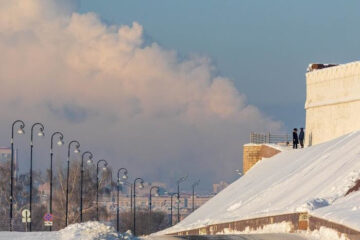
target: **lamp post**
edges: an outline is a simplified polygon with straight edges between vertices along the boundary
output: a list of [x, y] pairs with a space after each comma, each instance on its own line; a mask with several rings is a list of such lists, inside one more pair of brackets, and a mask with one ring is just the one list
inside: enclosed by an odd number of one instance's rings
[[99, 221], [99, 210], [98, 206], [99, 192], [99, 164], [103, 162], [104, 163], [104, 167], [103, 170], [105, 171], [108, 164], [106, 160], [102, 159], [103, 160], [98, 160], [97, 165], [97, 177], [96, 194], [96, 211], [97, 221]]
[[158, 186], [154, 186], [150, 188], [149, 199], [149, 212], [151, 217], [152, 207], [152, 191], [153, 189], [157, 189], [157, 194], [159, 190], [159, 187]]
[[138, 187], [143, 188], [143, 186], [144, 180], [141, 178], [137, 178], [134, 180], [133, 189], [133, 202], [134, 200], [133, 209], [133, 232], [135, 237], [136, 235], [136, 182], [139, 181], [140, 181], [140, 186]]
[[126, 168], [120, 168], [118, 171], [117, 176], [118, 180], [117, 187], [117, 230], [119, 233], [119, 228], [120, 218], [119, 214], [120, 208], [119, 200], [120, 190], [120, 186], [121, 182], [120, 177], [121, 172], [123, 171], [123, 174], [122, 179], [126, 180], [127, 178], [128, 180], [128, 175], [127, 177], [128, 172]]
[[177, 180], [177, 221], [179, 224], [180, 220], [180, 183], [184, 182], [187, 178], [188, 177], [187, 175]]
[[83, 182], [84, 164], [84, 159], [86, 155], [90, 155], [88, 157], [87, 163], [90, 164], [92, 162], [93, 154], [89, 151], [85, 151], [82, 155], [81, 162], [81, 166], [80, 183], [80, 222], [83, 222], [83, 213], [82, 215], [83, 209]]
[[80, 152], [79, 147], [80, 149], [80, 143], [78, 141], [74, 140], [73, 139], [70, 143], [69, 141], [68, 147], [67, 164], [67, 176], [66, 193], [66, 214], [65, 219], [66, 227], [68, 224], [68, 206], [69, 184], [70, 166], [70, 150], [72, 145], [75, 144], [75, 148], [74, 153], [78, 153]]
[[195, 193], [195, 187], [199, 185], [200, 181], [199, 179], [198, 182], [197, 180], [194, 184], [193, 182], [192, 189], [192, 213], [195, 209], [194, 199]]
[[[30, 216], [33, 216], [31, 215], [32, 211], [32, 191], [33, 183], [32, 179], [33, 171], [33, 140], [34, 128], [38, 126], [39, 128], [38, 136], [44, 137], [44, 127], [42, 123], [34, 123], [31, 128], [31, 132], [30, 151], [30, 193], [29, 191], [30, 197], [29, 195], [30, 199], [29, 206]], [[29, 225], [29, 230], [31, 233], [32, 229], [32, 222], [30, 222]]]
[[[61, 146], [64, 144], [63, 139], [64, 137], [62, 133], [60, 132], [56, 132], [51, 135], [50, 153], [50, 196], [49, 207], [49, 211], [52, 215], [52, 200], [53, 176], [53, 147], [54, 137], [58, 135], [59, 136], [59, 140], [57, 143], [57, 145]], [[50, 227], [50, 232], [52, 229], [50, 225]]]
[[11, 167], [10, 180], [11, 185], [10, 192], [10, 208], [9, 212], [10, 216], [10, 221], [9, 225], [10, 231], [12, 231], [12, 227], [13, 209], [13, 195], [14, 169], [14, 131], [15, 125], [19, 123], [19, 128], [17, 132], [19, 134], [24, 134], [24, 130], [25, 124], [22, 120], [17, 120], [12, 123], [11, 141], [11, 164], [10, 169]]
[[130, 209], [132, 215], [133, 212], [133, 185], [131, 182], [130, 187]]

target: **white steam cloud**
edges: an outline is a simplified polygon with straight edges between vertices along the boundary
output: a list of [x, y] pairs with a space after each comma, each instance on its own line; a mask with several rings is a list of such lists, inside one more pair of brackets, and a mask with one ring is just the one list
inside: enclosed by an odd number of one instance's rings
[[144, 45], [143, 30], [141, 25], [135, 22], [130, 26], [109, 26], [101, 22], [94, 13], [80, 14], [71, 11], [71, 1], [37, 0], [0, 0], [0, 82], [1, 86], [0, 103], [2, 114], [0, 121], [0, 142], [3, 146], [8, 141], [9, 125], [16, 117], [30, 121], [43, 121], [48, 130], [64, 130], [66, 139], [79, 138], [83, 150], [91, 149], [97, 157], [106, 157], [115, 168], [127, 166], [131, 175], [143, 176], [148, 180], [158, 180], [172, 182], [180, 175], [187, 173], [194, 178], [201, 178], [203, 183], [211, 183], [219, 180], [232, 178], [234, 170], [242, 167], [242, 145], [248, 141], [250, 131], [277, 130], [281, 129], [281, 124], [266, 117], [255, 107], [247, 104], [244, 96], [239, 93], [228, 79], [214, 74], [214, 67], [208, 58], [193, 56], [181, 61], [175, 51], [166, 50], [155, 43]]

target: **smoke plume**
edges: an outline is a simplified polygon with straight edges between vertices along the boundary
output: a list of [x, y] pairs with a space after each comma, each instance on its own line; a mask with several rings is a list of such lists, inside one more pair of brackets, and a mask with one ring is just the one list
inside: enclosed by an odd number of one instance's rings
[[[271, 120], [255, 107], [246, 103], [246, 97], [240, 94], [229, 79], [216, 75], [216, 68], [207, 57], [193, 55], [181, 60], [175, 51], [165, 49], [155, 43], [145, 43], [143, 35], [143, 27], [135, 21], [131, 26], [125, 25], [120, 26], [104, 24], [95, 13], [80, 14], [74, 11], [71, 1], [39, 0], [0, 0], [0, 82], [1, 86], [0, 103], [2, 114], [0, 121], [0, 145], [8, 145], [9, 126], [15, 118], [25, 119], [29, 124], [35, 121], [41, 121], [46, 125], [47, 137], [55, 130], [63, 130], [66, 140], [79, 139], [82, 150], [90, 149], [97, 158], [106, 158], [114, 168], [127, 167], [131, 176], [143, 176], [145, 180], [173, 183], [178, 177], [188, 173], [193, 181], [200, 177], [203, 186], [221, 180], [228, 180], [234, 177], [234, 170], [242, 167], [242, 145], [248, 141], [250, 131], [278, 131], [281, 127], [281, 123]], [[46, 146], [42, 151], [48, 153], [46, 140]], [[48, 160], [44, 159], [37, 161], [41, 163]]]

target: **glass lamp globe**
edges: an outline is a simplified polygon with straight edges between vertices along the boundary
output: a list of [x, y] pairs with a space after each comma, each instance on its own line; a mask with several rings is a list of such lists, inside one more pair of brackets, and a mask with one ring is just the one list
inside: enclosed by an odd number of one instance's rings
[[25, 133], [25, 132], [23, 128], [19, 128], [17, 132], [17, 133], [21, 135]]

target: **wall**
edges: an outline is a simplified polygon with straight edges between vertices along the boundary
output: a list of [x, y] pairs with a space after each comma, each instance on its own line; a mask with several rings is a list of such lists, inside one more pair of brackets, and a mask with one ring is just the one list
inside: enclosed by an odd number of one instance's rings
[[356, 230], [340, 224], [336, 223], [312, 216], [305, 212], [301, 213], [294, 213], [279, 215], [263, 217], [251, 219], [241, 220], [232, 222], [215, 224], [209, 225], [205, 227], [174, 233], [168, 235], [181, 236], [191, 235], [195, 237], [186, 238], [189, 239], [201, 239], [196, 235], [211, 235], [222, 234], [228, 232], [244, 232], [248, 228], [251, 230], [255, 230], [260, 229], [267, 225], [285, 222], [290, 223], [291, 227], [290, 232], [295, 232], [299, 230], [305, 231], [312, 230], [310, 231], [318, 230], [323, 226], [327, 228], [333, 229], [339, 233], [346, 234], [347, 239], [352, 240], [360, 240], [360, 232]]
[[305, 145], [312, 145], [324, 142], [335, 138], [356, 130], [360, 130], [360, 62], [354, 62], [313, 71], [306, 73], [306, 101], [305, 105], [306, 113], [306, 132]]
[[272, 146], [261, 144], [245, 144], [243, 147], [243, 172], [244, 174], [254, 165], [263, 158], [269, 158], [275, 155], [280, 152], [279, 150], [271, 147]]

